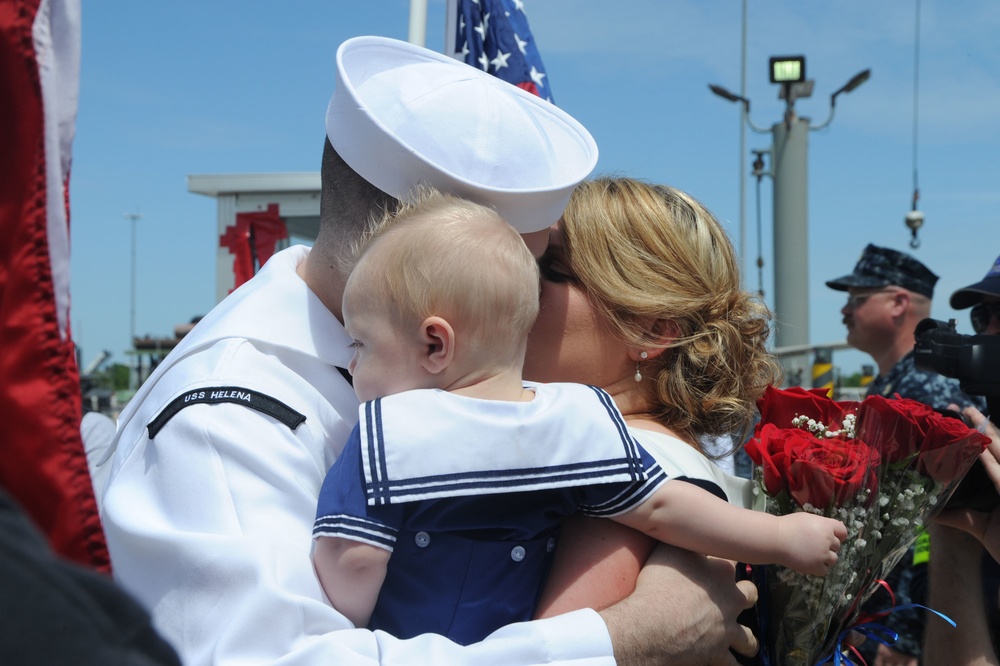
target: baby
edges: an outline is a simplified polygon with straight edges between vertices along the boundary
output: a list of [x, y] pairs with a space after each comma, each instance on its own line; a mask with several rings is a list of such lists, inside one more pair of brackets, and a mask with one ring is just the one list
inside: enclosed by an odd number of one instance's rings
[[355, 342], [350, 370], [361, 405], [360, 420], [322, 487], [314, 530], [316, 571], [331, 603], [357, 626], [384, 630], [403, 638], [433, 631], [467, 645], [512, 622], [530, 619], [555, 546], [560, 520], [577, 511], [614, 520], [679, 547], [752, 564], [778, 563], [806, 573], [824, 575], [834, 563], [847, 529], [839, 521], [802, 512], [779, 517], [738, 507], [689, 482], [667, 479], [663, 470], [635, 441], [609, 395], [599, 388], [577, 384], [534, 384], [521, 379], [527, 336], [538, 311], [539, 276], [536, 262], [515, 230], [491, 209], [436, 192], [427, 193], [382, 225], [362, 253], [344, 289], [344, 327]]

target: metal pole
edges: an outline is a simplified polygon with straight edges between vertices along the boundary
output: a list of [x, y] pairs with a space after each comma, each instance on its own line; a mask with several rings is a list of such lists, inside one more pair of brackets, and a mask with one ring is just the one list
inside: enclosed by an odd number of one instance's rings
[[[135, 323], [136, 303], [136, 223], [142, 216], [138, 213], [126, 213], [125, 218], [131, 221], [131, 260], [130, 283], [130, 344], [135, 352], [136, 325]], [[130, 391], [138, 388], [138, 360], [134, 353], [130, 369], [129, 384]]]
[[[741, 105], [740, 124], [739, 193], [740, 202], [739, 209], [739, 252], [742, 272], [746, 270], [746, 185], [747, 175], [745, 171], [746, 165], [746, 134], [747, 114], [746, 105]], [[747, 37], [747, 0], [743, 0], [742, 5], [741, 58], [741, 77], [740, 96], [746, 99], [746, 59]]]
[[[778, 348], [807, 344], [809, 340], [808, 259], [808, 120], [798, 118], [790, 108], [784, 121], [773, 125], [774, 219], [773, 244], [775, 311], [776, 330], [775, 344]], [[803, 355], [784, 359], [786, 372], [789, 377], [802, 376], [808, 362], [807, 356]]]
[[410, 6], [409, 25], [409, 32], [408, 41], [413, 44], [421, 47], [425, 46], [426, 38], [427, 10], [427, 0], [411, 0]]

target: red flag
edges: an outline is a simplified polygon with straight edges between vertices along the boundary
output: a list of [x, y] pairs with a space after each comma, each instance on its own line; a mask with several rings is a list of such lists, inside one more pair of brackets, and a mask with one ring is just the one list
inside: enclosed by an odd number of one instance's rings
[[8, 489], [48, 537], [55, 551], [66, 557], [109, 572], [110, 565], [80, 434], [81, 408], [80, 385], [69, 321], [69, 240], [68, 195], [69, 168], [77, 107], [81, 24], [79, 0], [0, 0], [0, 109], [0, 158], [3, 162], [3, 175], [0, 179], [0, 433], [0, 485]]

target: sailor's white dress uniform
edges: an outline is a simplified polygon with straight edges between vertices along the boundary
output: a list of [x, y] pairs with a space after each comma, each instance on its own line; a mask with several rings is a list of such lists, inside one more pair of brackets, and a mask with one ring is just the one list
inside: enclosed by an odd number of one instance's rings
[[552, 556], [561, 519], [579, 510], [591, 516], [614, 516], [643, 503], [667, 478], [659, 466], [637, 443], [608, 394], [598, 388], [576, 384], [524, 384], [536, 392], [532, 402], [511, 402], [474, 399], [438, 390], [411, 391], [362, 404], [360, 422], [325, 481], [320, 497], [313, 536], [336, 536], [372, 544], [394, 552], [370, 625], [402, 638], [432, 632], [466, 644], [480, 640], [499, 627], [530, 618]]
[[157, 630], [177, 649], [186, 666], [424, 663], [434, 654], [434, 662], [469, 666], [556, 663], [565, 666], [613, 665], [613, 648], [605, 624], [595, 611], [583, 610], [544, 620], [507, 627], [481, 643], [465, 648], [436, 635], [403, 641], [383, 632], [358, 630], [328, 603], [316, 578], [310, 556], [313, 521], [323, 478], [356, 422], [359, 401], [338, 370], [350, 362], [350, 336], [295, 272], [309, 250], [297, 245], [274, 255], [257, 275], [211, 311], [157, 368], [122, 414], [116, 439], [97, 475], [106, 479], [102, 515], [116, 579], [152, 613]]

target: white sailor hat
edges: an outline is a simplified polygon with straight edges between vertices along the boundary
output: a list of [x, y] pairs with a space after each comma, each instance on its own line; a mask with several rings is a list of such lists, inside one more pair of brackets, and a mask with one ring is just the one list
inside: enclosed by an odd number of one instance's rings
[[346, 163], [371, 184], [397, 199], [405, 199], [417, 185], [428, 185], [494, 208], [522, 234], [541, 230], [558, 221], [575, 186], [592, 172], [599, 154], [594, 139], [580, 123], [551, 103], [453, 58], [395, 39], [367, 36], [347, 40], [337, 50], [337, 84], [327, 110], [326, 125], [328, 139]]

